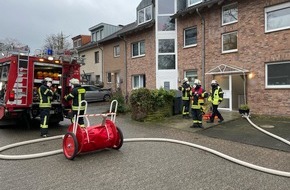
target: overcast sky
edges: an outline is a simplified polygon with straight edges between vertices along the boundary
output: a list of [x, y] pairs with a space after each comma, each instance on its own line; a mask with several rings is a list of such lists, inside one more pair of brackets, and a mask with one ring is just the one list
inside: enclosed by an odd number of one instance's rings
[[118, 25], [120, 24], [125, 25], [135, 21], [136, 19], [136, 8], [142, 0], [0, 0], [0, 16], [1, 20], [0, 31], [0, 41], [9, 38], [16, 39], [20, 42], [30, 47], [32, 52], [43, 47], [45, 39], [48, 35], [63, 32], [71, 41], [71, 38], [80, 34], [90, 35], [89, 28], [103, 22], [109, 24]]

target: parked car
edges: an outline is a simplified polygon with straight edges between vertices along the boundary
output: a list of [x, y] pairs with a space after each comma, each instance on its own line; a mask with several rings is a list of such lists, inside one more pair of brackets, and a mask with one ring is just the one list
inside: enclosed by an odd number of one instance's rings
[[111, 97], [112, 93], [111, 94], [111, 89], [107, 89], [98, 87], [94, 85], [82, 85], [82, 87], [86, 90], [85, 99], [87, 102], [102, 101], [109, 101]]

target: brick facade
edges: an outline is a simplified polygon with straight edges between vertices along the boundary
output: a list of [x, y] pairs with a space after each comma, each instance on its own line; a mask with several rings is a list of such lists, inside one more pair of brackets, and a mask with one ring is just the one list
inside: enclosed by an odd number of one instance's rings
[[[201, 15], [205, 18], [205, 72], [221, 64], [236, 66], [249, 70], [253, 77], [247, 79], [247, 98], [252, 112], [256, 114], [277, 115], [283, 115], [285, 116], [290, 114], [290, 89], [265, 89], [265, 64], [269, 62], [282, 61], [290, 61], [290, 30], [283, 30], [275, 32], [265, 33], [265, 17], [264, 8], [268, 6], [275, 5], [282, 2], [289, 2], [286, 0], [259, 0], [255, 1], [249, 0], [241, 0], [239, 1], [226, 1], [226, 4], [233, 2], [238, 2], [238, 22], [236, 23], [224, 26], [221, 25], [221, 14], [222, 7], [225, 3], [221, 5], [215, 5], [210, 8], [206, 8], [201, 11]], [[201, 52], [202, 48], [201, 43], [202, 36], [201, 27], [201, 19], [198, 14], [194, 13], [186, 16], [178, 18], [178, 64], [181, 71], [189, 69], [197, 69], [199, 78], [201, 76]], [[222, 33], [238, 31], [238, 52], [222, 54]], [[183, 28], [196, 26], [198, 31], [197, 42], [197, 47], [183, 48]], [[206, 87], [209, 88], [210, 81], [213, 79], [213, 75], [205, 75]]]

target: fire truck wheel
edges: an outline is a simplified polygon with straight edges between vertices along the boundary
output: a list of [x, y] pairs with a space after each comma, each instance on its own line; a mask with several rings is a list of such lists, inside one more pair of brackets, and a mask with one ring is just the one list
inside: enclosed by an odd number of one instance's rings
[[117, 143], [113, 146], [114, 147], [112, 148], [117, 150], [121, 148], [123, 144], [123, 134], [121, 130], [119, 129], [121, 128], [115, 127], [117, 128], [117, 132], [118, 136], [117, 135], [118, 140]]
[[63, 141], [63, 152], [66, 158], [70, 160], [73, 160], [77, 154], [78, 152], [78, 142], [75, 134], [71, 132], [69, 132], [64, 136]]

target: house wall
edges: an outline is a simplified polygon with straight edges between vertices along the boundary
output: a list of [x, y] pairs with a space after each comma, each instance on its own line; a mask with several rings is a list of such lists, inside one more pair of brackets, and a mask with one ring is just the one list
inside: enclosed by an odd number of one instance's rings
[[[151, 28], [140, 31], [139, 30], [137, 34], [126, 36], [127, 46], [127, 80], [128, 84], [127, 87], [129, 94], [132, 90], [132, 76], [134, 75], [138, 75], [145, 74], [146, 82], [146, 88], [151, 89], [156, 89], [156, 70], [155, 57], [156, 59], [155, 51], [156, 53], [155, 46], [155, 27], [151, 27]], [[133, 43], [144, 40], [145, 40], [145, 56], [134, 58], [132, 58], [132, 43]]]
[[[222, 5], [226, 5], [224, 2], [221, 6], [215, 5], [209, 9], [205, 7], [201, 12], [205, 19], [205, 72], [221, 64], [231, 65], [246, 69], [252, 73], [254, 77], [247, 80], [247, 100], [252, 112], [256, 114], [277, 115], [283, 115], [285, 116], [290, 114], [290, 101], [289, 97], [290, 89], [265, 89], [265, 64], [268, 62], [283, 61], [290, 60], [289, 42], [290, 40], [290, 29], [269, 33], [265, 33], [265, 21], [264, 8], [268, 6], [275, 5], [282, 2], [289, 2], [286, 0], [238, 0], [238, 21], [237, 23], [224, 26], [221, 25], [221, 17]], [[201, 77], [201, 50], [202, 46], [201, 21], [200, 17], [195, 13], [178, 19], [178, 62], [181, 74], [186, 69], [198, 68], [198, 77]], [[238, 52], [232, 53], [222, 54], [222, 34], [233, 31], [238, 31]], [[183, 49], [183, 29], [192, 26], [197, 26], [198, 34], [197, 47]], [[205, 75], [206, 87], [208, 89], [213, 76]], [[237, 1], [225, 1], [229, 3]]]
[[[102, 50], [99, 48], [93, 48], [88, 50], [87, 50], [83, 52], [79, 52], [80, 56], [85, 55], [85, 65], [82, 65], [80, 69], [81, 69], [81, 74], [84, 74], [84, 72], [88, 74], [91, 74], [91, 81], [96, 81], [95, 76], [99, 74], [102, 81]], [[95, 63], [95, 52], [96, 52], [99, 51], [99, 63]]]
[[[125, 60], [124, 56], [125, 48], [125, 42], [122, 40], [114, 40], [109, 42], [111, 42], [112, 43], [107, 43], [103, 45], [104, 59], [104, 84], [106, 88], [112, 88], [113, 91], [116, 91], [118, 86], [117, 85], [116, 74], [118, 73], [121, 79], [119, 84], [118, 84], [123, 93], [124, 91], [125, 93], [125, 79], [126, 81], [125, 72]], [[120, 49], [120, 56], [116, 57], [114, 57], [114, 46], [116, 46], [119, 45]], [[107, 73], [114, 73], [114, 76], [112, 76], [112, 82], [108, 84]]]

